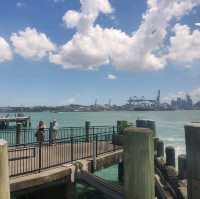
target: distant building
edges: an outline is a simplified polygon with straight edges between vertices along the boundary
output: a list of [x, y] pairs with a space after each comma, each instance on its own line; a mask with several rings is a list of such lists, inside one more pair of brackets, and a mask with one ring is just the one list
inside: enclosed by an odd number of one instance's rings
[[187, 94], [185, 97], [186, 98], [177, 97], [177, 99], [175, 100], [171, 100], [171, 107], [175, 108], [176, 109], [192, 109], [193, 105], [193, 102], [190, 96], [190, 95]]

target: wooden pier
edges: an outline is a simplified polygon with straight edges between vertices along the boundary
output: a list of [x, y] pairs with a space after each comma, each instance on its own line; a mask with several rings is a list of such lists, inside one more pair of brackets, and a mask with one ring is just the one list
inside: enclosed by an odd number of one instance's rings
[[[123, 121], [119, 122], [118, 133], [114, 132], [110, 133], [91, 134], [88, 125], [86, 133], [83, 137], [73, 137], [60, 140], [55, 140], [54, 142], [34, 143], [28, 145], [24, 145], [9, 147], [9, 168], [11, 178], [10, 185], [11, 192], [27, 190], [62, 179], [66, 179], [68, 186], [79, 180], [84, 181], [107, 195], [108, 198], [119, 199], [123, 198], [128, 199], [138, 198], [139, 199], [154, 199], [155, 195], [159, 199], [200, 199], [200, 188], [199, 183], [200, 175], [200, 143], [200, 125], [194, 124], [185, 126], [186, 144], [187, 155], [180, 155], [178, 158], [178, 171], [176, 170], [175, 149], [171, 146], [164, 147], [164, 142], [156, 137], [156, 130], [154, 121], [142, 122], [136, 122], [139, 127], [129, 127], [127, 122]], [[119, 164], [118, 178], [124, 182], [123, 187], [116, 186], [107, 181], [93, 175], [94, 171], [113, 165], [114, 164]], [[1, 176], [3, 171], [0, 171]]]

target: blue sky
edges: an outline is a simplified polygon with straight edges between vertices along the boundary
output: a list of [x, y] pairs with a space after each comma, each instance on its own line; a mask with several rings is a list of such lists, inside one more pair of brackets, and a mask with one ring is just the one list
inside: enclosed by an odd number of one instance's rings
[[[1, 93], [0, 106], [15, 105], [57, 105], [73, 103], [90, 104], [97, 98], [99, 103], [107, 103], [110, 98], [114, 104], [123, 104], [129, 96], [135, 96], [156, 97], [157, 90], [161, 88], [161, 94], [164, 99], [169, 99], [185, 92], [190, 93], [196, 100], [200, 95], [200, 56], [197, 52], [200, 48], [199, 38], [200, 34], [200, 0], [183, 0], [181, 5], [178, 0], [164, 6], [166, 10], [162, 10], [165, 0], [150, 0], [146, 1], [140, 0], [82, 0], [82, 3], [78, 0], [2, 0], [0, 8], [0, 86]], [[156, 20], [163, 17], [165, 20]]]

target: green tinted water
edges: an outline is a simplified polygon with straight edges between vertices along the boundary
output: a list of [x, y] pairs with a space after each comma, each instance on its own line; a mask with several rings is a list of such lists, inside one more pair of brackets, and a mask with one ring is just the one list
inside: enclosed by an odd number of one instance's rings
[[[39, 120], [43, 120], [47, 124], [54, 119], [56, 119], [60, 126], [83, 126], [85, 121], [90, 121], [92, 125], [115, 125], [117, 120], [126, 120], [130, 122], [134, 122], [138, 118], [143, 119], [147, 119], [156, 121], [157, 133], [158, 138], [164, 139], [165, 145], [173, 145], [176, 149], [176, 156], [181, 153], [185, 153], [184, 125], [190, 122], [200, 121], [200, 111], [165, 111], [155, 112], [150, 112], [91, 112], [55, 113], [46, 112], [38, 113], [26, 113], [32, 116], [32, 126], [35, 128]], [[80, 185], [77, 190], [77, 198], [86, 198], [88, 199], [99, 198], [103, 199], [103, 196], [98, 194], [95, 190], [90, 187]], [[109, 168], [98, 172], [97, 171], [97, 175], [111, 181], [117, 183], [117, 166], [113, 166]]]

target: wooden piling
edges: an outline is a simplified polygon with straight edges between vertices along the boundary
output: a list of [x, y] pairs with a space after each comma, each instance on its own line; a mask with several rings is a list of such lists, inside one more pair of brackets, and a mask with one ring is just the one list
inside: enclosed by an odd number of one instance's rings
[[175, 168], [175, 151], [174, 147], [170, 146], [168, 146], [165, 148], [166, 158], [166, 165], [169, 166], [174, 166]]
[[22, 124], [20, 123], [16, 123], [16, 144], [19, 145], [21, 141], [21, 130]]
[[156, 126], [155, 121], [147, 120], [138, 120], [140, 119], [136, 120], [136, 127], [141, 128], [150, 128], [153, 132], [153, 137], [156, 137]]
[[85, 123], [85, 132], [86, 138], [86, 142], [89, 142], [89, 135], [90, 131], [89, 133], [90, 129], [90, 123], [91, 122], [87, 121]]
[[161, 140], [160, 139], [157, 143], [157, 157], [164, 157], [164, 142]]
[[8, 157], [8, 151], [7, 142], [4, 140], [0, 139], [0, 198], [3, 199], [10, 199], [10, 191], [9, 174]]
[[186, 179], [187, 175], [187, 171], [186, 160], [186, 155], [184, 154], [182, 154], [178, 156], [178, 175], [179, 179]]
[[154, 142], [154, 155], [158, 156], [157, 155], [157, 144], [159, 140], [159, 138], [155, 137], [153, 138]]
[[124, 180], [124, 162], [122, 161], [118, 163], [118, 179], [119, 183], [123, 184]]
[[199, 199], [200, 197], [200, 125], [198, 124], [191, 124], [193, 125], [189, 125], [185, 126], [185, 130], [186, 148], [186, 155], [187, 173], [187, 181], [188, 199]]
[[153, 134], [152, 130], [148, 129], [140, 128], [126, 128], [124, 131], [123, 141], [124, 153], [124, 174], [125, 180], [124, 178], [125, 184], [124, 188], [125, 190], [125, 199], [131, 199], [135, 198], [142, 199], [155, 199], [154, 174], [154, 153]]

